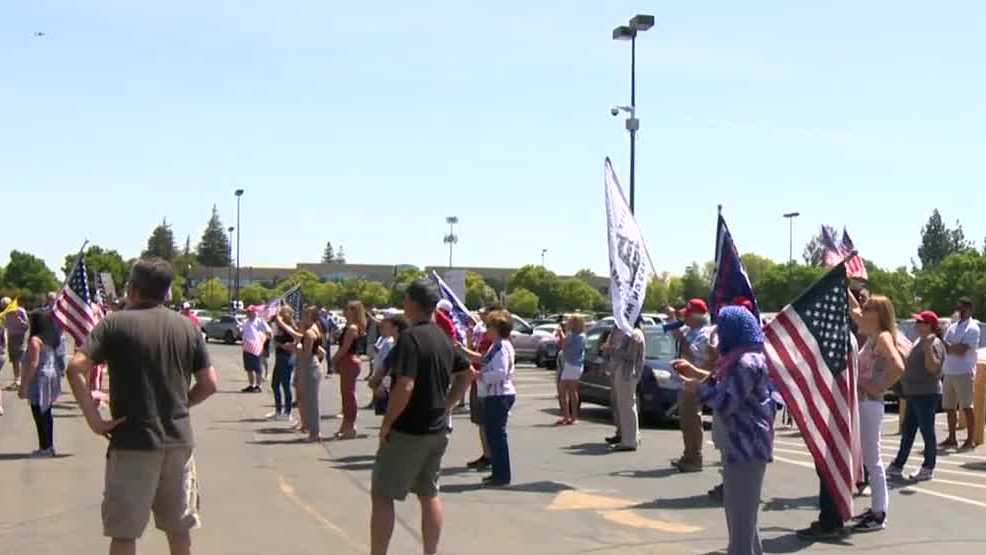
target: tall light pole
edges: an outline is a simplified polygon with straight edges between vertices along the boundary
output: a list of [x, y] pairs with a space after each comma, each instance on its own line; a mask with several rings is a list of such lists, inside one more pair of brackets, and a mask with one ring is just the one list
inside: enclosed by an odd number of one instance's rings
[[227, 291], [228, 295], [227, 304], [232, 311], [232, 293], [233, 289], [232, 276], [233, 263], [232, 259], [233, 241], [233, 233], [235, 229], [232, 225], [228, 229], [229, 242], [228, 243], [228, 258], [229, 262], [228, 266], [227, 285]]
[[615, 28], [612, 33], [612, 39], [622, 41], [629, 40], [631, 44], [631, 70], [630, 74], [631, 90], [630, 105], [626, 107], [615, 107], [610, 111], [615, 118], [621, 109], [628, 112], [629, 116], [626, 121], [626, 128], [630, 135], [630, 208], [633, 213], [635, 206], [635, 142], [636, 134], [639, 129], [639, 122], [635, 114], [636, 107], [635, 90], [635, 42], [638, 32], [645, 31], [653, 27], [655, 19], [652, 15], [639, 14], [631, 18], [627, 25], [622, 25]]
[[541, 264], [542, 268], [546, 268], [545, 261], [545, 256], [548, 251], [547, 249], [542, 249], [541, 254]]
[[458, 241], [458, 236], [454, 232], [454, 225], [458, 223], [458, 218], [454, 216], [446, 217], [446, 223], [448, 223], [450, 227], [449, 233], [444, 237], [443, 242], [449, 246], [449, 269], [453, 267], [452, 255], [453, 257], [453, 247]]
[[237, 215], [236, 232], [237, 236], [236, 243], [236, 265], [235, 288], [235, 300], [239, 302], [240, 294], [240, 232], [241, 228], [240, 217], [240, 201], [244, 191], [243, 189], [237, 189], [234, 193], [237, 200]]
[[788, 219], [789, 223], [789, 264], [793, 266], [794, 259], [793, 258], [793, 227], [794, 219], [800, 216], [800, 212], [789, 212], [791, 213], [782, 214], [784, 218]]

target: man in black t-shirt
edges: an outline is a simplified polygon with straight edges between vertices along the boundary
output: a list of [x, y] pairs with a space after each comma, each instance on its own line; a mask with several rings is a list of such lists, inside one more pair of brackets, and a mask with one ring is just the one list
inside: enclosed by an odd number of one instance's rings
[[[85, 345], [75, 354], [66, 372], [74, 395], [91, 430], [110, 439], [102, 513], [105, 536], [112, 538], [110, 554], [136, 553], [136, 540], [142, 535], [153, 509], [157, 527], [166, 533], [172, 555], [190, 553], [190, 530], [199, 525], [197, 486], [189, 408], [204, 401], [217, 390], [217, 380], [202, 335], [192, 322], [162, 305], [175, 274], [169, 263], [160, 259], [140, 260], [131, 271], [127, 310], [113, 313], [96, 326]], [[100, 414], [86, 381], [92, 366], [108, 363], [112, 420], [106, 420]]]
[[412, 326], [401, 334], [387, 361], [387, 367], [391, 369], [392, 383], [387, 412], [382, 423], [380, 442], [372, 478], [371, 555], [386, 555], [393, 531], [395, 517], [393, 501], [405, 499], [409, 492], [418, 495], [422, 510], [422, 539], [425, 554], [436, 554], [442, 520], [442, 506], [438, 496], [438, 482], [442, 458], [448, 446], [450, 409], [461, 401], [472, 380], [470, 363], [452, 344], [446, 335], [433, 323], [433, 314], [440, 297], [438, 287], [431, 281], [423, 279], [408, 285], [404, 301], [404, 311]]

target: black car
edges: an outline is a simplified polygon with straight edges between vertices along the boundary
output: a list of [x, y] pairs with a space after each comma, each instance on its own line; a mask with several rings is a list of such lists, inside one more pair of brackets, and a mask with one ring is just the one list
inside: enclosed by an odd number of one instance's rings
[[[668, 422], [676, 417], [678, 395], [681, 388], [681, 382], [670, 366], [670, 361], [675, 357], [675, 342], [672, 336], [665, 333], [660, 326], [643, 327], [646, 348], [645, 369], [638, 386], [638, 408], [641, 418], [660, 423]], [[585, 370], [580, 381], [580, 396], [584, 402], [606, 406], [610, 405], [611, 380], [605, 371], [608, 360], [601, 348], [612, 329], [613, 325], [599, 325], [588, 331], [586, 340]]]

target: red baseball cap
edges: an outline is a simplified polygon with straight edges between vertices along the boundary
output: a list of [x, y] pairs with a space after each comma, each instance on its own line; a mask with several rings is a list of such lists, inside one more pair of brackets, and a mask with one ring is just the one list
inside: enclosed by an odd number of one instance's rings
[[916, 322], [922, 322], [930, 325], [934, 329], [938, 329], [939, 325], [939, 316], [935, 312], [928, 310], [912, 315]]
[[687, 305], [684, 311], [685, 316], [695, 313], [700, 314], [708, 314], [708, 308], [706, 302], [701, 299], [695, 298], [688, 301]]

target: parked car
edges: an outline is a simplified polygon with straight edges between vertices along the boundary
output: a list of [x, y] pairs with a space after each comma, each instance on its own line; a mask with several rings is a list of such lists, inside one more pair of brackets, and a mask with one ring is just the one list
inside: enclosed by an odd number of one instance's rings
[[213, 321], [213, 314], [209, 311], [201, 309], [194, 309], [190, 312], [197, 317], [201, 326], [204, 326], [209, 323]]
[[556, 334], [560, 328], [560, 324], [553, 323], [535, 326], [534, 334], [543, 336], [548, 339], [540, 343], [535, 358], [535, 365], [540, 368], [556, 369], [560, 348]]
[[[641, 419], [664, 423], [676, 418], [677, 400], [682, 383], [669, 365], [675, 354], [675, 344], [672, 336], [665, 333], [660, 326], [645, 326], [643, 330], [645, 337], [645, 368], [638, 386], [638, 408]], [[601, 349], [613, 326], [598, 325], [587, 332], [586, 340], [585, 370], [580, 381], [580, 395], [583, 402], [606, 406], [610, 406], [611, 379], [605, 372], [608, 360]]]
[[516, 315], [512, 315], [514, 326], [511, 336], [511, 341], [514, 347], [517, 361], [531, 361], [536, 363], [539, 367], [553, 363], [557, 357], [558, 347], [554, 332], [544, 328], [536, 328]]
[[245, 318], [237, 315], [227, 314], [223, 314], [214, 319], [207, 324], [203, 325], [203, 332], [207, 341], [212, 340], [221, 340], [228, 344], [233, 344], [237, 341], [242, 340], [242, 331]]
[[[655, 327], [664, 323], [660, 320], [656, 320], [651, 317], [642, 315], [641, 318], [643, 326], [648, 327]], [[597, 326], [607, 326], [611, 328], [615, 326], [615, 317], [609, 316], [599, 320], [594, 324]]]

